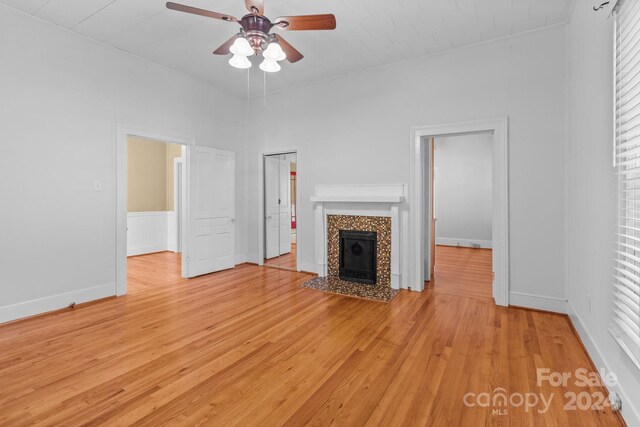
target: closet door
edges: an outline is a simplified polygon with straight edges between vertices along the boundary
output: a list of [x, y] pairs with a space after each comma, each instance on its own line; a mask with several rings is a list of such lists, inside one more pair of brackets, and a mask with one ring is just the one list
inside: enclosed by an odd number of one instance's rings
[[286, 160], [279, 160], [279, 244], [279, 255], [286, 254], [291, 252], [291, 206], [290, 195], [291, 197], [290, 161]]
[[280, 206], [279, 202], [280, 196], [280, 160], [276, 157], [265, 157], [264, 159], [265, 211], [265, 259], [272, 259], [280, 255]]

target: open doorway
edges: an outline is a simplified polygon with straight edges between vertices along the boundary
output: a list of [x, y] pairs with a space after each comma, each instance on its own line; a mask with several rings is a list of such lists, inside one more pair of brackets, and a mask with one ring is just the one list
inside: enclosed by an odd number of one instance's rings
[[430, 220], [431, 232], [429, 238], [431, 249], [431, 286], [440, 292], [490, 299], [492, 295], [492, 231], [493, 209], [492, 181], [493, 171], [493, 132], [481, 132], [472, 134], [430, 137], [426, 144], [430, 147], [428, 158], [430, 174], [426, 174], [425, 185], [430, 187], [427, 209], [431, 210]]
[[431, 185], [435, 175], [435, 169], [433, 163], [435, 147], [433, 143], [435, 138], [488, 133], [492, 135], [492, 177], [491, 181], [492, 209], [491, 244], [492, 296], [497, 305], [509, 306], [509, 226], [508, 203], [509, 199], [508, 182], [508, 118], [501, 118], [415, 127], [411, 128], [411, 179], [410, 183], [412, 205], [409, 213], [410, 221], [410, 272], [408, 288], [422, 291], [432, 279], [434, 272], [432, 266], [437, 264], [435, 246], [436, 233], [434, 217], [434, 192]]
[[[127, 142], [127, 264], [138, 271], [163, 271], [162, 277], [175, 281], [181, 277], [182, 227], [182, 220], [184, 216], [183, 177], [183, 145], [129, 135]], [[130, 277], [130, 291], [135, 292], [147, 288], [150, 282]]]
[[[116, 291], [118, 296], [128, 293], [127, 255], [128, 251], [129, 159], [129, 137], [136, 137], [155, 142], [176, 144], [181, 146], [182, 164], [174, 158], [174, 165], [179, 171], [178, 180], [181, 193], [174, 207], [179, 206], [176, 215], [178, 226], [176, 248], [182, 255], [174, 258], [174, 266], [172, 271], [184, 278], [196, 277], [232, 268], [236, 265], [235, 244], [235, 152], [197, 145], [195, 139], [160, 134], [150, 131], [117, 124], [116, 199], [117, 224], [116, 229]], [[149, 280], [158, 283], [157, 276], [162, 273], [156, 268], [144, 269], [143, 280]]]
[[297, 231], [298, 227], [297, 204], [297, 183], [298, 165], [296, 153], [267, 154], [263, 156], [264, 209], [263, 266], [293, 271], [297, 271]]

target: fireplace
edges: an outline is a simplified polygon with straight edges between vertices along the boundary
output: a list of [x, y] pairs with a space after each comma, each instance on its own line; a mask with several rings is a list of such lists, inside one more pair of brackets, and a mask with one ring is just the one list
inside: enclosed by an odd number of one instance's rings
[[339, 230], [339, 237], [340, 252], [339, 261], [339, 278], [346, 281], [355, 282], [372, 285], [376, 285], [377, 257], [377, 233], [373, 231]]
[[[402, 226], [403, 220], [408, 214], [404, 205], [408, 193], [406, 184], [361, 185], [317, 185], [311, 200], [315, 205], [315, 261], [314, 270], [335, 292], [353, 295], [359, 292], [358, 296], [368, 298], [373, 294], [392, 296], [392, 290], [400, 289], [402, 274], [402, 255], [408, 257], [408, 248], [404, 248], [402, 237], [406, 232]], [[372, 283], [359, 283], [346, 280], [341, 272], [341, 231], [376, 232], [375, 248], [376, 260], [375, 277], [367, 277]]]
[[391, 218], [379, 216], [353, 215], [340, 215], [328, 214], [327, 219], [327, 233], [326, 237], [328, 268], [327, 276], [333, 280], [340, 281], [346, 286], [354, 286], [370, 288], [385, 287], [390, 286], [391, 244]]
[[326, 230], [327, 272], [326, 276], [320, 276], [305, 282], [302, 286], [334, 293], [377, 301], [390, 302], [399, 291], [391, 286], [392, 238], [392, 218], [388, 216], [368, 215], [348, 215], [331, 213], [326, 216]]

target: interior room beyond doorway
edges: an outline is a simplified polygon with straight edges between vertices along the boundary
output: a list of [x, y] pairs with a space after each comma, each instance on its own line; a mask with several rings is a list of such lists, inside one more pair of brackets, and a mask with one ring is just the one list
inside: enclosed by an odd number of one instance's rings
[[492, 179], [493, 133], [484, 133], [447, 136], [431, 138], [432, 151], [431, 178], [431, 209], [433, 210], [432, 259], [433, 277], [431, 285], [441, 291], [461, 295], [491, 299], [493, 278], [492, 269], [492, 232], [493, 210]]
[[294, 271], [297, 271], [297, 233], [298, 225], [296, 192], [297, 194], [297, 179], [298, 169], [296, 153], [264, 155], [264, 210], [265, 214], [264, 223], [264, 266]]
[[[181, 223], [182, 210], [183, 152], [182, 145], [131, 136], [128, 137], [127, 190], [127, 250], [128, 262], [145, 263], [151, 259], [143, 255], [166, 252], [166, 256], [154, 258], [155, 262], [164, 259], [167, 263], [180, 265], [182, 248]], [[149, 270], [156, 268], [149, 265]]]

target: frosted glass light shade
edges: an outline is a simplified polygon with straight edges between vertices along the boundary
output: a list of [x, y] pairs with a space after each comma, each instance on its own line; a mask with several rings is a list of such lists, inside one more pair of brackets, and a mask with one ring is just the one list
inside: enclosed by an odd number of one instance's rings
[[245, 37], [237, 37], [230, 49], [230, 52], [236, 55], [249, 56], [254, 55], [254, 51]]
[[279, 44], [275, 42], [273, 42], [268, 45], [266, 50], [263, 53], [264, 58], [275, 61], [281, 61], [286, 59], [286, 55]]
[[240, 55], [235, 53], [229, 61], [229, 64], [235, 68], [244, 69], [250, 68], [252, 65], [251, 61], [245, 56]]
[[281, 66], [275, 60], [265, 59], [264, 60], [260, 65], [259, 68], [264, 71], [270, 73], [277, 72], [281, 70]]

